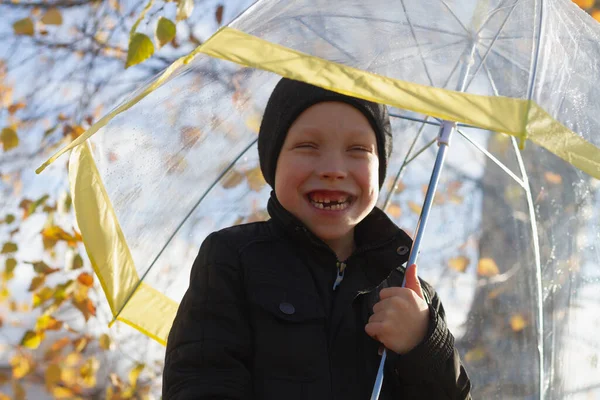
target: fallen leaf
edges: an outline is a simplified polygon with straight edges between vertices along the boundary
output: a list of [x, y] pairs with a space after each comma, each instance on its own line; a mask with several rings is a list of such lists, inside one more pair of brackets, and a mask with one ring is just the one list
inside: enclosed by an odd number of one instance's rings
[[479, 276], [490, 277], [497, 275], [499, 272], [498, 266], [494, 260], [490, 258], [483, 258], [479, 260], [477, 271]]
[[96, 374], [99, 368], [99, 361], [95, 357], [91, 357], [84, 363], [80, 369], [80, 375], [83, 381], [83, 385], [88, 388], [96, 387]]
[[180, 135], [181, 140], [184, 147], [188, 148], [192, 146], [199, 140], [203, 137], [203, 133], [198, 127], [192, 126], [185, 126], [181, 128]]
[[470, 258], [463, 256], [457, 256], [459, 257], [451, 258], [448, 262], [448, 264], [450, 268], [454, 269], [454, 270], [462, 273], [466, 272], [466, 270], [470, 262]]

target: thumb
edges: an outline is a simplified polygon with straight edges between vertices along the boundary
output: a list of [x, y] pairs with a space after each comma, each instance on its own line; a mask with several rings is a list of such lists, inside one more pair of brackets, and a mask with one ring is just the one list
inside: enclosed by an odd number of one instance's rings
[[420, 282], [417, 275], [417, 265], [413, 264], [406, 269], [405, 276], [405, 288], [408, 288], [412, 290], [422, 299], [424, 299], [424, 297], [421, 286]]

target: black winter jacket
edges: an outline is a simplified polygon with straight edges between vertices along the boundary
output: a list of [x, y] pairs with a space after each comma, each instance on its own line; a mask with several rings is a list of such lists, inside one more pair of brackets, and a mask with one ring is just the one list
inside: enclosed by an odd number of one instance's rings
[[[346, 261], [343, 280], [334, 292], [338, 261], [332, 250], [308, 230], [272, 197], [268, 206], [270, 221], [231, 227], [210, 235], [203, 244], [192, 268], [190, 286], [182, 301], [168, 338], [163, 380], [163, 400], [202, 399], [321, 400], [365, 400], [370, 398], [380, 359], [378, 352], [380, 344], [366, 334], [364, 327], [378, 298], [378, 290], [386, 286], [400, 286], [412, 240], [376, 207], [355, 229], [356, 250]], [[429, 284], [421, 282], [430, 307], [429, 331], [423, 342], [406, 355], [398, 355], [389, 351], [380, 399], [470, 399], [470, 383], [454, 345], [454, 340], [445, 323], [444, 312], [440, 299]]]

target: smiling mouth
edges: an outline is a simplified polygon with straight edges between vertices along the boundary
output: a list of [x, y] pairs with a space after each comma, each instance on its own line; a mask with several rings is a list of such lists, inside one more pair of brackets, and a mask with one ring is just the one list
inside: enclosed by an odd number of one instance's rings
[[312, 205], [317, 209], [335, 211], [342, 211], [348, 208], [352, 204], [354, 200], [354, 196], [345, 193], [339, 192], [312, 192], [307, 195], [307, 198]]

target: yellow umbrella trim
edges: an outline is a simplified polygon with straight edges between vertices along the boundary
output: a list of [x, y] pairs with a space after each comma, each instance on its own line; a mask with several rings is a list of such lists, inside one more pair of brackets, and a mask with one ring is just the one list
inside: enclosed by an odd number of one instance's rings
[[178, 307], [177, 303], [152, 287], [140, 281], [129, 249], [89, 147], [89, 142], [75, 148], [71, 154], [69, 164], [69, 179], [76, 219], [83, 238], [84, 244], [91, 263], [106, 296], [114, 319], [127, 323], [162, 344], [166, 344], [167, 336]]
[[191, 53], [173, 63], [148, 87], [101, 119], [83, 134], [53, 156], [38, 169], [38, 173], [67, 151], [75, 148], [71, 156], [69, 175], [76, 216], [90, 260], [104, 290], [115, 320], [123, 321], [164, 344], [177, 309], [177, 303], [158, 291], [139, 281], [132, 257], [86, 140], [115, 117], [133, 106], [164, 83], [180, 67], [188, 63], [201, 53], [251, 67], [267, 70], [286, 77], [303, 81], [345, 94], [402, 108], [442, 119], [456, 121], [516, 136], [522, 141], [529, 139], [594, 177], [600, 179], [600, 149], [559, 123], [532, 101], [496, 96], [483, 96], [452, 91], [388, 78], [331, 62], [274, 44], [231, 28], [223, 28]]

